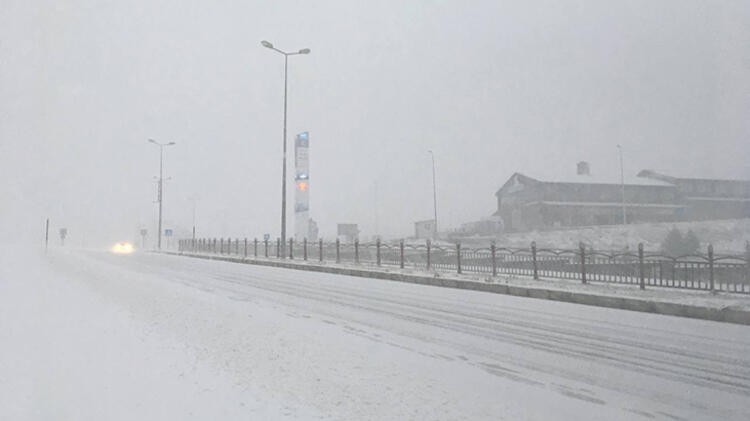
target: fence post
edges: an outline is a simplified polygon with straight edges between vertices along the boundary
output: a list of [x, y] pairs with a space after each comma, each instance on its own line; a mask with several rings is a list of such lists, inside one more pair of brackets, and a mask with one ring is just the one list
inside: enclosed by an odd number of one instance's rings
[[643, 290], [645, 289], [645, 281], [644, 258], [644, 248], [643, 243], [639, 243], [638, 246], [639, 268], [640, 285], [640, 289]]
[[402, 238], [400, 241], [400, 268], [403, 269], [404, 267], [404, 242]]
[[280, 239], [281, 238], [277, 237], [276, 246], [276, 258], [280, 258]]
[[712, 244], [709, 244], [708, 247], [709, 272], [710, 288], [711, 293], [715, 293], [714, 276], [714, 252]]
[[236, 253], [239, 257], [239, 240], [237, 237], [235, 240], [235, 255]]
[[307, 239], [306, 236], [303, 240], [303, 260], [306, 261], [308, 260], [307, 243]]
[[220, 246], [219, 250], [219, 254], [222, 255], [223, 255], [224, 238], [220, 238], [220, 241], [219, 246]]
[[354, 247], [355, 249], [355, 264], [358, 264], [359, 262], [359, 240], [357, 239], [355, 239]]
[[532, 241], [531, 246], [533, 265], [533, 279], [535, 280], [539, 280], [538, 271], [537, 249], [536, 241]]
[[254, 238], [254, 257], [257, 258], [258, 256], [258, 242], [257, 238]]
[[268, 239], [264, 238], [265, 252], [265, 258], [268, 258]]
[[292, 260], [294, 259], [293, 250], [293, 238], [289, 238], [289, 256], [290, 260]]
[[[750, 241], [746, 241], [745, 249], [745, 261], [746, 275], [745, 279], [746, 283], [750, 283]], [[743, 288], [742, 292], [744, 292], [744, 285]]]
[[381, 264], [381, 242], [380, 238], [377, 238], [376, 243], [376, 256], [377, 266], [380, 266]]
[[496, 253], [496, 244], [494, 240], [493, 240], [490, 247], [491, 253], [492, 272], [492, 276], [496, 276], [497, 274]]
[[583, 242], [580, 242], [579, 246], [580, 254], [580, 262], [581, 268], [582, 284], [586, 284], [586, 277], [585, 256], [585, 246]]
[[428, 272], [431, 268], [431, 240], [427, 238], [426, 243], [426, 254], [427, 252], [426, 261], [426, 268]]
[[457, 258], [457, 273], [460, 274], [462, 273], [461, 264], [461, 247], [460, 242], [456, 244]]
[[338, 238], [336, 238], [336, 263], [340, 263], [340, 239]]
[[246, 237], [244, 239], [244, 258], [248, 258], [247, 257], [248, 241]]
[[321, 237], [319, 240], [319, 262], [323, 262], [323, 240]]

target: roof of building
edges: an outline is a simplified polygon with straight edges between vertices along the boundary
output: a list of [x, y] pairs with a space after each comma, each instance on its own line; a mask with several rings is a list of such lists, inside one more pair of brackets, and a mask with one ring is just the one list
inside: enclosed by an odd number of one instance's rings
[[643, 169], [638, 174], [639, 177], [652, 177], [666, 179], [670, 179], [692, 181], [726, 181], [733, 182], [750, 183], [750, 179], [730, 178], [715, 178], [697, 177], [691, 174], [681, 173], [671, 173], [667, 174], [649, 169]]
[[[620, 177], [610, 177], [588, 174], [577, 175], [576, 174], [558, 177], [554, 180], [536, 180], [548, 183], [570, 183], [593, 184], [600, 184], [621, 185], [623, 181]], [[665, 181], [649, 178], [628, 175], [624, 175], [624, 185], [657, 186], [671, 186], [673, 185]]]
[[[619, 208], [623, 206], [623, 202], [589, 202], [567, 201], [536, 201], [525, 203], [524, 206], [544, 205], [551, 206], [560, 206], [599, 207], [606, 207]], [[642, 203], [633, 203], [627, 202], [624, 204], [626, 208], [660, 208], [671, 209], [684, 208], [685, 206], [681, 204]]]

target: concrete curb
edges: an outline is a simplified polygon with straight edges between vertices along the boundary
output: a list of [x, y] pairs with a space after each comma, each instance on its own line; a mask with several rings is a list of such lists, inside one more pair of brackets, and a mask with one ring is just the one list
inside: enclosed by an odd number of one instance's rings
[[269, 261], [249, 258], [205, 255], [173, 252], [161, 252], [169, 255], [275, 267], [316, 272], [320, 272], [427, 285], [449, 288], [472, 290], [508, 295], [565, 302], [586, 305], [667, 315], [746, 325], [750, 325], [750, 311], [728, 308], [717, 308], [675, 303], [654, 301], [625, 297], [617, 297], [543, 288], [486, 283], [448, 278], [351, 268], [309, 264], [286, 261]]

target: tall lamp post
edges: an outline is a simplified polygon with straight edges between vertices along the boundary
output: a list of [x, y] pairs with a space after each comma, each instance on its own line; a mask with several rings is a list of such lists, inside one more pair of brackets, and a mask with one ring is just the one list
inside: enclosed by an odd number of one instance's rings
[[437, 212], [436, 195], [436, 187], [435, 164], [435, 160], [433, 151], [429, 150], [432, 160], [432, 169], [433, 189], [433, 193], [434, 215], [434, 236], [437, 240], [438, 226]]
[[286, 174], [287, 152], [287, 144], [286, 140], [287, 136], [287, 83], [288, 57], [290, 56], [310, 53], [310, 49], [306, 48], [295, 52], [286, 52], [274, 47], [273, 44], [265, 40], [260, 43], [265, 47], [284, 55], [284, 106], [283, 129], [283, 152], [282, 175], [282, 192], [281, 215], [281, 244], [285, 244], [286, 234]]
[[196, 240], [196, 203], [198, 199], [197, 197], [193, 196], [192, 195], [189, 199], [192, 203], [192, 231], [191, 248], [192, 246], [194, 252]]
[[158, 231], [158, 237], [157, 246], [158, 250], [161, 250], [162, 227], [163, 189], [163, 149], [167, 146], [171, 146], [175, 144], [175, 142], [164, 143], [160, 143], [152, 139], [148, 139], [148, 142], [152, 143], [159, 146], [160, 154], [160, 165], [158, 183], [158, 195], [157, 200], [159, 204]]
[[623, 162], [622, 147], [618, 143], [617, 147], [619, 152], [620, 165], [621, 173], [621, 195], [622, 211], [622, 215], [623, 225], [627, 225], [626, 209], [625, 194], [624, 173]]

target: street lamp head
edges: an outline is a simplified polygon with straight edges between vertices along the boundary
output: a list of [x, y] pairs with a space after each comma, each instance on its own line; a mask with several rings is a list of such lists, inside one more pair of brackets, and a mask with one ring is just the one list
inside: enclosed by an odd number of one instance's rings
[[303, 49], [299, 50], [298, 54], [308, 54], [310, 53], [310, 49], [308, 48]]
[[167, 145], [168, 146], [177, 144], [174, 142], [169, 142]]
[[264, 47], [273, 49], [273, 44], [265, 40], [262, 40], [261, 43]]
[[148, 142], [156, 144], [157, 142], [154, 140], [149, 138], [148, 141]]

